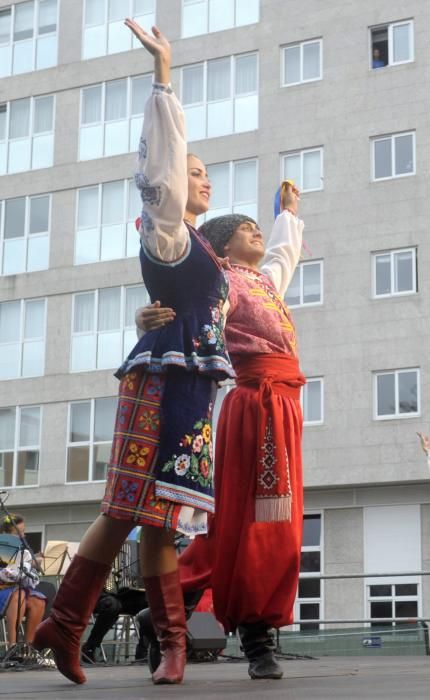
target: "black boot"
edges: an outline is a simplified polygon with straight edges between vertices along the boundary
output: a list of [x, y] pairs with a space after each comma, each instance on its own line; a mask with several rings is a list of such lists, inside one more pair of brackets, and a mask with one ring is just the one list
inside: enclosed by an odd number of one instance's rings
[[282, 668], [277, 661], [274, 654], [276, 647], [274, 634], [272, 629], [265, 623], [261, 621], [256, 623], [248, 623], [239, 625], [238, 629], [242, 645], [246, 656], [249, 662], [248, 673], [252, 679], [278, 679], [282, 678], [283, 674]]
[[[147, 653], [149, 669], [153, 674], [160, 664], [161, 656], [160, 647], [152, 622], [150, 609], [146, 608], [139, 613], [136, 618], [139, 630], [139, 635], [140, 639], [145, 638], [148, 645]], [[195, 608], [198, 604], [204, 592], [204, 590], [184, 593], [184, 599], [185, 617], [188, 622]]]
[[115, 594], [107, 593], [103, 592], [100, 597], [95, 608], [94, 613], [96, 613], [96, 619], [90, 634], [88, 638], [82, 647], [81, 652], [81, 664], [93, 664], [97, 663], [97, 653], [107, 632], [114, 626], [122, 612], [122, 605]]
[[81, 649], [81, 664], [83, 665], [87, 664], [91, 665], [97, 663], [96, 655], [97, 647], [91, 647], [86, 644], [84, 644]]

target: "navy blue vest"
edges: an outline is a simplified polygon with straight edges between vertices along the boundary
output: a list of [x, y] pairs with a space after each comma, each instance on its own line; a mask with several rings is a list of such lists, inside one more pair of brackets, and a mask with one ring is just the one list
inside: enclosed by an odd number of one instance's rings
[[143, 279], [152, 302], [159, 300], [162, 306], [174, 308], [176, 319], [162, 328], [147, 332], [138, 342], [116, 374], [119, 378], [138, 365], [144, 365], [148, 372], [163, 372], [170, 364], [189, 370], [196, 370], [220, 381], [234, 375], [225, 346], [223, 329], [224, 321], [222, 310], [228, 293], [228, 281], [210, 246], [200, 238], [193, 228], [189, 227], [190, 240], [187, 253], [177, 263], [167, 264], [155, 259], [141, 245], [140, 258]]

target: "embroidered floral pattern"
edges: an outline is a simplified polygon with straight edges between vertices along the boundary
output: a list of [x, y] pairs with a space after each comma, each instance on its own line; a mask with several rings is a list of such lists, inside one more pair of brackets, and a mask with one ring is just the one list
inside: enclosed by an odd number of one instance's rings
[[126, 459], [126, 464], [135, 464], [142, 467], [146, 466], [146, 457], [149, 452], [149, 447], [141, 447], [140, 449], [136, 443], [130, 443], [129, 449], [129, 453]]
[[224, 319], [222, 309], [224, 302], [220, 301], [216, 307], [210, 307], [212, 322], [211, 324], [204, 324], [201, 329], [200, 334], [198, 339], [193, 339], [194, 347], [199, 350], [213, 349], [219, 352], [224, 352], [225, 350], [223, 333]]
[[139, 157], [141, 160], [145, 160], [147, 156], [147, 141], [142, 136], [139, 141]]
[[159, 398], [161, 394], [162, 382], [161, 377], [158, 375], [152, 374], [149, 379], [146, 390], [148, 395], [155, 398], [154, 399]]
[[174, 467], [175, 471], [178, 476], [184, 476], [188, 471], [190, 467], [190, 458], [187, 454], [183, 454], [176, 458], [174, 463]]
[[134, 371], [130, 373], [126, 374], [124, 378], [124, 384], [126, 389], [130, 391], [133, 391], [135, 385], [134, 383], [136, 379], [137, 375]]
[[147, 213], [145, 210], [142, 210], [141, 219], [141, 227], [144, 229], [146, 233], [152, 233], [155, 229], [155, 227], [152, 219]]
[[211, 486], [213, 469], [212, 466], [212, 430], [211, 425], [208, 419], [201, 419], [194, 424], [192, 435], [187, 434], [183, 436], [180, 442], [180, 447], [188, 451], [178, 455], [173, 455], [172, 459], [165, 464], [162, 471], [166, 472], [174, 470], [178, 476], [194, 482], [203, 487]]
[[153, 495], [149, 500], [149, 505], [156, 511], [163, 512], [167, 512], [167, 511], [169, 507], [169, 502], [163, 499], [159, 499], [154, 496], [156, 495]]
[[210, 306], [211, 318], [211, 323], [204, 324], [201, 329], [198, 339], [193, 338], [193, 343], [196, 350], [207, 350], [225, 353], [224, 334], [224, 318], [223, 309], [228, 293], [228, 280], [224, 272], [219, 292], [220, 298], [216, 306]]
[[154, 410], [146, 410], [138, 417], [138, 425], [141, 430], [145, 432], [157, 432], [160, 423], [160, 419], [158, 411]]
[[151, 205], [159, 206], [161, 199], [161, 186], [152, 186], [146, 183], [141, 189], [141, 196], [142, 202]]
[[125, 479], [121, 479], [120, 486], [121, 487], [117, 494], [117, 498], [120, 500], [125, 500], [132, 504], [135, 499], [137, 488], [137, 483]]

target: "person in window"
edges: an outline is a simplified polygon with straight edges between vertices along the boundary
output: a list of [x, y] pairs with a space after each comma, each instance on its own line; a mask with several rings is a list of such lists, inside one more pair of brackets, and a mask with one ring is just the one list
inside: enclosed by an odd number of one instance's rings
[[[36, 568], [37, 564], [29, 549], [24, 549], [23, 554], [23, 563], [24, 571], [20, 571], [21, 553], [18, 552], [13, 562], [9, 563], [0, 560], [0, 616], [5, 616], [8, 642], [11, 646], [16, 645], [16, 622], [20, 624], [25, 616], [25, 629], [24, 634], [25, 642], [32, 644], [36, 629], [42, 620], [45, 612], [46, 596], [36, 590], [39, 580]], [[23, 516], [16, 514], [12, 514], [3, 518], [0, 533], [8, 534], [25, 537], [25, 524]], [[21, 591], [18, 589], [21, 582]]]
[[144, 586], [161, 647], [162, 661], [152, 678], [155, 684], [182, 682], [186, 656], [186, 621], [174, 542], [175, 530], [189, 534], [204, 533], [207, 528], [207, 515], [214, 510], [212, 471], [211, 417], [217, 382], [234, 375], [224, 344], [224, 306], [228, 289], [226, 276], [220, 263], [210, 247], [195, 231], [196, 217], [208, 210], [210, 187], [205, 168], [199, 159], [187, 155], [183, 111], [170, 86], [171, 50], [167, 40], [155, 26], [152, 37], [131, 19], [125, 23], [154, 58], [154, 89], [146, 105], [142, 136], [139, 145], [139, 168], [136, 179], [143, 203], [140, 228], [141, 242], [140, 256], [143, 279], [152, 300], [158, 299], [175, 310], [176, 316], [170, 325], [142, 337], [116, 374], [120, 379], [118, 408], [102, 513], [86, 533], [60, 587], [49, 618], [38, 629], [34, 643], [36, 649], [51, 648], [61, 673], [74, 682], [83, 683], [86, 679], [80, 667], [80, 639], [105, 582], [113, 560], [129, 533], [136, 524], [143, 525], [140, 551]]
[[386, 63], [382, 58], [380, 49], [376, 47], [373, 48], [372, 59], [372, 68], [375, 69], [383, 67], [385, 67]]
[[[217, 427], [215, 482], [216, 508], [208, 536], [197, 536], [180, 557], [181, 576], [185, 597], [211, 586], [216, 616], [228, 632], [238, 628], [244, 650], [249, 662], [249, 674], [253, 679], [282, 678], [282, 669], [274, 657], [275, 643], [271, 628], [291, 625], [300, 567], [303, 512], [302, 461], [301, 450], [302, 422], [300, 390], [305, 381], [299, 366], [294, 325], [283, 298], [300, 257], [303, 223], [297, 218], [298, 192], [287, 181], [282, 187], [282, 212], [276, 219], [266, 250], [261, 231], [253, 220], [241, 215], [228, 215], [209, 220], [199, 229], [212, 245], [217, 255], [229, 259], [229, 306], [226, 325], [226, 342], [237, 376], [237, 387], [228, 393], [223, 403]], [[144, 331], [148, 315], [151, 328], [156, 324], [157, 309], [137, 310], [137, 320]], [[144, 634], [155, 644], [147, 615]], [[156, 654], [150, 649], [150, 661], [155, 662]]]

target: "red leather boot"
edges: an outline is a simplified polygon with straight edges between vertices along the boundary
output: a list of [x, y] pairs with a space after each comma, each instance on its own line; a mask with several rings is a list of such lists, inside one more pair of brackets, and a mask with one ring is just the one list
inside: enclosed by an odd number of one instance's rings
[[86, 677], [80, 667], [80, 640], [99, 597], [111, 568], [107, 565], [87, 559], [79, 555], [75, 555], [60, 586], [52, 607], [49, 617], [38, 626], [34, 640], [33, 645], [38, 651], [48, 648], [52, 650], [58, 670], [66, 677], [75, 683], [80, 684], [86, 682]]
[[155, 631], [160, 644], [161, 660], [160, 664], [152, 676], [153, 684], [173, 684], [182, 682], [186, 658], [186, 634], [187, 630], [182, 589], [178, 570], [170, 573], [152, 577], [144, 577], [144, 583]]

